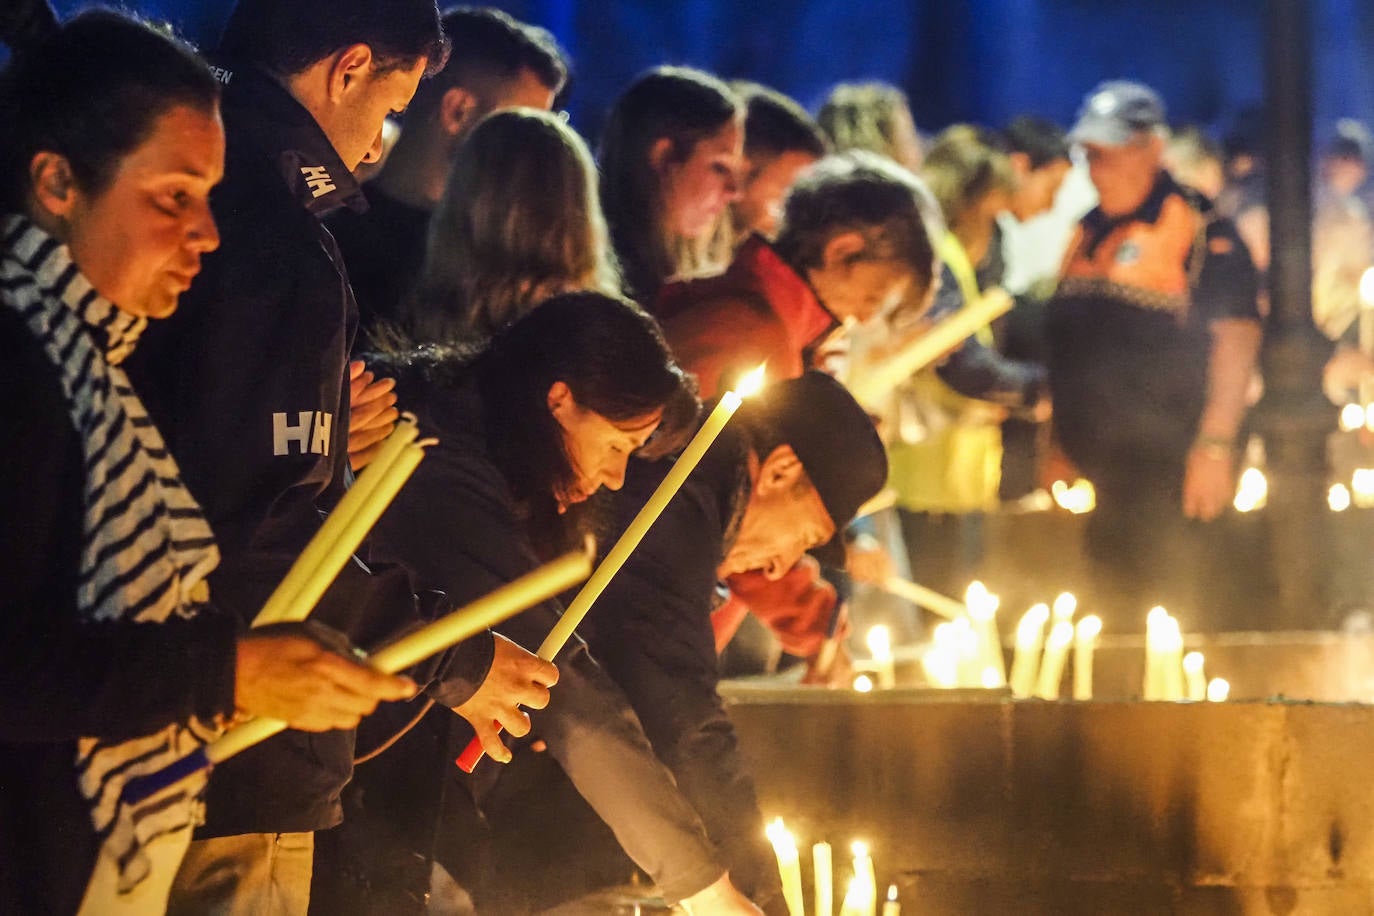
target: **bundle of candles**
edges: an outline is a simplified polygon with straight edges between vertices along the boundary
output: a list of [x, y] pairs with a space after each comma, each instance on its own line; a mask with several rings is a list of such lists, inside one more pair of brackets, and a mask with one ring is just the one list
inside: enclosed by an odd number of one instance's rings
[[[874, 864], [868, 844], [855, 840], [851, 846], [853, 875], [847, 882], [838, 912], [839, 916], [900, 916], [901, 908], [896, 885], [890, 883], [880, 913], [878, 909], [878, 888]], [[785, 826], [781, 818], [776, 818], [766, 827], [766, 834], [773, 846], [778, 862], [786, 904], [790, 916], [807, 916], [806, 899], [804, 894], [799, 850], [795, 837]], [[835, 916], [833, 848], [830, 843], [822, 841], [812, 846], [813, 881], [812, 916]]]

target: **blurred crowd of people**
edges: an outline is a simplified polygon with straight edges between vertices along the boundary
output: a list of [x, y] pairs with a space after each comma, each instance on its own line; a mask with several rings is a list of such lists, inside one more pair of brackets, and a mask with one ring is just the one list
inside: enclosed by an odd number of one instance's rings
[[[1196, 128], [1170, 129], [1163, 99], [1143, 84], [1112, 80], [1090, 89], [1072, 126], [1025, 115], [996, 128], [962, 123], [923, 137], [899, 88], [873, 82], [836, 85], [815, 114], [775, 89], [674, 65], [651, 68], [622, 91], [593, 147], [557, 111], [571, 63], [548, 31], [489, 8], [438, 10], [432, 0], [237, 0], [217, 47], [204, 53], [130, 13], [91, 9], [62, 23], [39, 1], [0, 14], [12, 58], [0, 77], [0, 371], [12, 405], [0, 535], [0, 911], [19, 913], [415, 913], [469, 905], [493, 914], [541, 910], [621, 880], [630, 862], [690, 913], [787, 913], [749, 774], [719, 696], [720, 657], [747, 619], [818, 686], [850, 683], [844, 640], [897, 576], [957, 596], [982, 564], [988, 515], [1040, 505], [1052, 482], [1088, 481], [1096, 497], [1084, 538], [1094, 609], [1121, 628], [1158, 602], [1186, 609], [1204, 577], [1208, 525], [1230, 508], [1254, 399], [1268, 257], [1262, 158], [1253, 142], [1223, 150]], [[713, 402], [759, 365], [768, 379], [717, 440], [564, 650], [551, 660], [532, 654], [564, 608], [551, 599], [399, 676], [376, 672], [363, 653], [504, 585], [596, 534], [604, 553], [659, 484]], [[1318, 327], [1346, 350], [1327, 371], [1330, 390], [1354, 387], [1369, 367], [1359, 347], [1360, 283], [1374, 236], [1364, 189], [1371, 136], [1345, 121], [1321, 156], [1313, 304]], [[439, 442], [304, 623], [251, 628], [258, 611], [404, 413]], [[285, 720], [288, 731], [147, 795], [137, 789], [249, 716]], [[945, 320], [1008, 298], [1006, 312], [893, 386], [872, 382]], [[497, 762], [465, 775], [451, 762], [472, 738]], [[920, 638], [921, 617], [904, 607], [902, 638]]]

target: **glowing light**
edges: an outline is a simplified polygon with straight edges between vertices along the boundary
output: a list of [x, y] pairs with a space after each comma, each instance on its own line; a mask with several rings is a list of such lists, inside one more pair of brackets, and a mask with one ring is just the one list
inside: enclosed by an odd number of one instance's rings
[[1374, 505], [1374, 468], [1360, 468], [1353, 471], [1350, 489], [1354, 505], [1360, 508], [1369, 508]]
[[982, 582], [974, 580], [969, 586], [965, 594], [965, 604], [969, 614], [976, 621], [984, 621], [992, 618], [998, 609], [1001, 602], [998, 596], [990, 592]]
[[1267, 503], [1268, 485], [1266, 475], [1258, 468], [1252, 467], [1247, 469], [1241, 474], [1233, 504], [1237, 511], [1244, 513], [1250, 512], [1264, 507]]
[[990, 666], [983, 669], [980, 678], [981, 686], [985, 689], [996, 689], [1005, 685], [1005, 679], [1000, 671], [996, 667]]
[[1065, 592], [1057, 596], [1053, 605], [1053, 619], [1058, 622], [1071, 620], [1078, 609], [1078, 601], [1072, 593]]
[[860, 674], [854, 679], [853, 688], [857, 693], [870, 693], [874, 688], [874, 682], [867, 674]]
[[1228, 699], [1230, 690], [1229, 682], [1221, 678], [1213, 678], [1208, 684], [1206, 690], [1206, 697], [1209, 702], [1224, 702]]
[[1339, 424], [1342, 431], [1349, 432], [1365, 426], [1367, 421], [1367, 411], [1362, 405], [1351, 403], [1346, 405], [1340, 410]]
[[880, 660], [891, 657], [891, 638], [890, 629], [884, 625], [877, 625], [869, 629], [866, 639], [866, 643], [874, 660]]
[[740, 378], [734, 390], [736, 394], [742, 398], [750, 397], [762, 390], [766, 376], [766, 364], [762, 364], [754, 370]]
[[1077, 625], [1076, 632], [1077, 638], [1081, 641], [1089, 641], [1094, 640], [1100, 635], [1103, 624], [1101, 618], [1095, 615], [1089, 615], [1080, 620]]
[[1055, 481], [1051, 487], [1051, 493], [1056, 504], [1073, 514], [1085, 514], [1094, 510], [1096, 505], [1095, 494], [1095, 489], [1090, 481], [1079, 477], [1071, 484], [1062, 481]]
[[1362, 304], [1367, 308], [1374, 308], [1374, 268], [1369, 268], [1363, 273], [1359, 282], [1359, 293]]
[[1328, 492], [1328, 505], [1332, 512], [1343, 512], [1350, 508], [1352, 501], [1351, 494], [1348, 488], [1342, 483], [1332, 484]]

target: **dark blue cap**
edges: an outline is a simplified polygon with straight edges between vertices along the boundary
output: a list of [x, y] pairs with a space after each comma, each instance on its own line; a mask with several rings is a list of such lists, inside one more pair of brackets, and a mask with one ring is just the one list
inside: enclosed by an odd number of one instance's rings
[[1070, 134], [1070, 141], [1076, 144], [1088, 143], [1103, 146], [1121, 146], [1140, 133], [1164, 125], [1166, 121], [1165, 106], [1159, 95], [1149, 87], [1139, 83], [1118, 80], [1100, 83], [1086, 98], [1079, 111], [1077, 123]]

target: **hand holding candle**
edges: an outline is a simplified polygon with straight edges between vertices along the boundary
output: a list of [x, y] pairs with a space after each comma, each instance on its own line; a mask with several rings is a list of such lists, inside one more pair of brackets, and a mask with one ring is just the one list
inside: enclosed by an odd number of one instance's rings
[[[765, 366], [761, 366], [740, 380], [736, 389], [723, 395], [693, 438], [680, 454], [671, 469], [578, 594], [569, 605], [536, 653], [543, 660], [552, 661], [571, 638], [584, 617], [677, 493], [746, 397], [756, 394], [763, 387]], [[470, 773], [484, 755], [481, 742], [474, 738], [456, 761], [461, 770]]]

